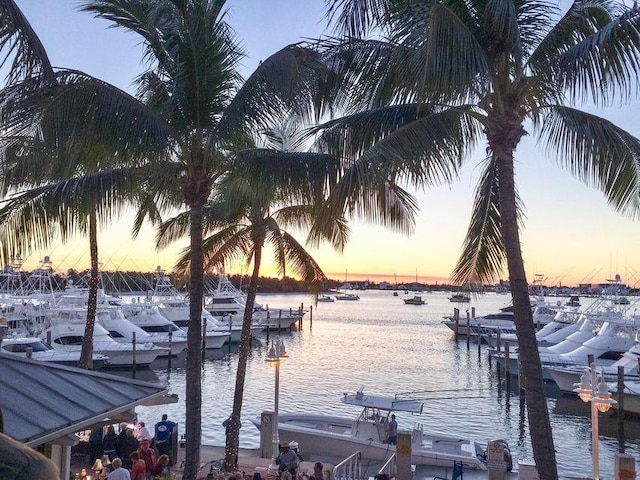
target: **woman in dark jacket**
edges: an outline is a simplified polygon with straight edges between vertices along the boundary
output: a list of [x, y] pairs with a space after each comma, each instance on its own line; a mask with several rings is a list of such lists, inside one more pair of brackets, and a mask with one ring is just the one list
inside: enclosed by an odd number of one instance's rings
[[107, 431], [103, 438], [102, 447], [103, 445], [103, 454], [108, 455], [110, 461], [117, 457], [118, 441], [118, 436], [115, 432], [114, 426], [112, 425], [107, 426]]

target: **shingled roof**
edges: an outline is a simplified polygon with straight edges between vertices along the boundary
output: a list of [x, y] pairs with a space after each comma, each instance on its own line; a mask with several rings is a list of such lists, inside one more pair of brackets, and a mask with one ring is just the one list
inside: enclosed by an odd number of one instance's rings
[[132, 410], [136, 405], [167, 403], [168, 394], [166, 388], [161, 385], [98, 372], [16, 357], [9, 354], [0, 354], [0, 402], [4, 423], [4, 433], [28, 445], [36, 446], [88, 428], [92, 425], [114, 419], [119, 415]]

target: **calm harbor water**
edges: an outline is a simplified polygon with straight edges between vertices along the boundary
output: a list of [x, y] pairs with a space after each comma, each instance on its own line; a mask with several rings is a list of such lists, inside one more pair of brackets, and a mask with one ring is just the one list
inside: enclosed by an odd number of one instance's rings
[[[398, 418], [400, 428], [411, 428], [414, 423], [422, 423], [424, 428], [447, 434], [472, 437], [482, 442], [500, 438], [507, 440], [516, 459], [532, 457], [526, 415], [514, 381], [509, 384], [498, 373], [495, 362], [490, 363], [485, 346], [479, 354], [477, 346], [473, 341], [468, 351], [465, 339], [456, 342], [451, 331], [441, 323], [443, 316], [451, 314], [456, 304], [449, 302], [447, 293], [422, 293], [426, 306], [404, 305], [405, 294], [394, 297], [390, 291], [357, 292], [362, 300], [321, 303], [314, 307], [312, 329], [307, 314], [302, 330], [271, 335], [270, 339], [283, 337], [289, 357], [280, 369], [280, 412], [310, 411], [355, 416], [360, 412], [338, 401], [344, 392], [353, 392], [364, 386], [366, 392], [388, 394], [405, 393], [425, 401], [424, 413], [418, 416], [399, 413]], [[562, 397], [553, 385], [548, 385], [548, 400], [560, 477], [587, 475], [591, 474], [591, 426], [588, 405], [575, 397]], [[203, 444], [224, 445], [224, 429], [221, 424], [231, 411], [237, 362], [237, 348], [207, 352], [203, 368]], [[259, 447], [258, 431], [250, 421], [264, 410], [272, 410], [274, 403], [274, 370], [264, 362], [268, 351], [265, 332], [255, 341], [247, 367], [244, 401], [242, 412], [241, 447]], [[139, 371], [137, 378], [165, 384], [182, 398], [177, 404], [157, 407], [137, 408], [139, 419], [153, 425], [164, 412], [179, 423], [180, 432], [184, 431], [185, 374], [184, 353], [173, 361], [169, 372], [166, 360], [155, 361], [149, 371]], [[618, 437], [617, 419], [609, 414], [600, 414], [600, 462], [601, 478], [613, 478], [614, 454], [622, 449], [640, 460], [640, 421], [625, 421], [623, 442]], [[258, 301], [273, 308], [309, 305], [313, 298], [304, 294], [260, 295]], [[485, 293], [472, 301], [478, 315], [494, 312], [509, 302], [510, 296]], [[468, 304], [459, 306], [463, 315]]]

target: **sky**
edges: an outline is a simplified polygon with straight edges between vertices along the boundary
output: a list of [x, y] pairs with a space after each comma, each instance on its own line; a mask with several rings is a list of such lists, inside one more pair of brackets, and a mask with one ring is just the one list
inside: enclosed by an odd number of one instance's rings
[[[516, 181], [524, 206], [525, 224], [520, 236], [529, 282], [537, 274], [542, 275], [547, 285], [575, 285], [579, 283], [602, 283], [618, 274], [627, 285], [640, 286], [640, 221], [623, 216], [612, 209], [602, 194], [575, 179], [542, 150], [531, 137], [525, 137], [516, 151]], [[341, 280], [412, 281], [447, 283], [461, 251], [473, 204], [473, 193], [480, 174], [484, 151], [482, 146], [467, 161], [459, 176], [450, 184], [415, 192], [420, 209], [413, 234], [408, 236], [352, 219], [350, 240], [342, 254], [323, 246], [310, 250], [329, 278]], [[144, 70], [141, 48], [137, 37], [109, 27], [108, 23], [78, 11], [78, 2], [71, 0], [16, 0], [42, 41], [54, 66], [80, 69], [131, 93], [133, 79]], [[230, 2], [228, 21], [238, 34], [247, 54], [243, 62], [243, 72], [247, 77], [258, 63], [285, 46], [307, 38], [316, 38], [325, 32], [324, 0], [235, 0]], [[177, 254], [187, 243], [156, 251], [153, 228], [147, 226], [136, 240], [131, 239], [132, 216], [125, 213], [120, 220], [102, 228], [98, 243], [103, 270], [151, 270], [159, 266], [170, 272]], [[46, 252], [25, 253], [25, 269], [34, 268], [47, 254], [56, 270], [89, 268], [87, 239], [79, 238], [65, 245], [57, 242]], [[640, 136], [640, 127], [637, 121], [638, 101], [628, 105], [617, 104], [605, 110], [586, 108], [612, 121], [636, 136]], [[273, 263], [266, 259], [261, 274], [277, 276]], [[248, 272], [245, 264], [227, 266], [229, 272]]]

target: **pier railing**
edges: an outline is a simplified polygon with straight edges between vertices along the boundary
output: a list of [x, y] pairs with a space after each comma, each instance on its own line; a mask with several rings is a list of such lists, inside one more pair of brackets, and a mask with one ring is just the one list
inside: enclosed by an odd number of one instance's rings
[[334, 466], [332, 478], [334, 480], [362, 480], [362, 459], [361, 452], [357, 451]]
[[378, 472], [379, 475], [385, 475], [386, 473], [387, 478], [391, 479], [392, 478], [396, 478], [397, 468], [397, 464], [396, 453], [393, 453], [380, 469]]

